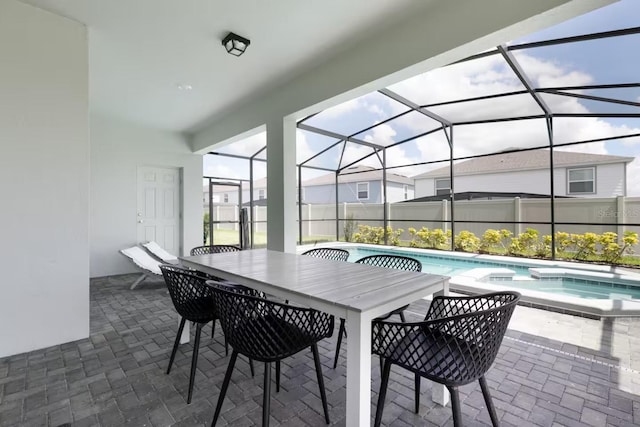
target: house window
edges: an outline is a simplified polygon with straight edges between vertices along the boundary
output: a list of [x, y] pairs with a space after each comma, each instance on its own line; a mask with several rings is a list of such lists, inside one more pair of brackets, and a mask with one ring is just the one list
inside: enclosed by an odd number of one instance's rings
[[403, 186], [404, 200], [406, 200], [408, 199], [408, 185], [405, 185]]
[[595, 167], [588, 167], [586, 168], [575, 168], [567, 170], [568, 186], [568, 194], [591, 194], [595, 193]]
[[229, 197], [228, 193], [224, 193], [223, 197], [223, 201], [224, 203], [228, 203], [229, 201]]
[[360, 200], [365, 200], [369, 198], [369, 184], [368, 182], [365, 182], [361, 183], [357, 183], [357, 199]]
[[435, 182], [435, 195], [449, 195], [451, 192], [451, 181], [448, 177], [444, 179], [436, 179]]
[[265, 198], [265, 190], [263, 189], [259, 189], [258, 192], [258, 200], [264, 200]]

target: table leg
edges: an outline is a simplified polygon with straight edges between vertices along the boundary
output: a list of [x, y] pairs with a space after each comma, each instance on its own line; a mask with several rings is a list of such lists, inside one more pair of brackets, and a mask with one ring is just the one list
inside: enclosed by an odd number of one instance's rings
[[347, 367], [346, 390], [346, 426], [358, 426], [362, 427], [371, 425], [370, 415], [371, 399], [371, 323], [370, 319], [363, 319], [360, 313], [349, 312], [346, 319], [347, 341]]
[[[449, 392], [445, 386], [437, 383], [432, 383], [432, 401], [440, 405], [445, 406], [450, 402], [450, 396]], [[443, 286], [442, 290], [435, 293], [434, 296], [445, 296], [449, 295], [449, 285], [448, 280]]]
[[184, 344], [189, 342], [190, 340], [190, 326], [191, 322], [187, 321], [185, 324], [183, 331], [180, 338], [180, 344]]

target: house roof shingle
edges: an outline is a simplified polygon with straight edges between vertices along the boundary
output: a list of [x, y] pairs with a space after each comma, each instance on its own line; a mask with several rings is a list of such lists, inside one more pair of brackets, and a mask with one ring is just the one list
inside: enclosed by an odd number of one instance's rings
[[[383, 175], [382, 170], [378, 170], [367, 166], [358, 166], [356, 167], [348, 168], [344, 171], [347, 173], [339, 176], [339, 183], [359, 182], [370, 181], [381, 181]], [[335, 174], [329, 172], [329, 174], [318, 176], [318, 177], [303, 181], [303, 187], [313, 186], [335, 184]], [[413, 185], [414, 183], [412, 178], [407, 177], [393, 173], [387, 172], [387, 182], [393, 182], [402, 184]]]
[[[458, 176], [479, 174], [493, 172], [502, 172], [518, 170], [548, 169], [549, 165], [549, 150], [537, 150], [502, 154], [472, 159], [454, 164], [454, 174]], [[633, 161], [635, 157], [630, 157], [573, 152], [554, 150], [554, 167], [583, 166], [598, 164], [619, 163], [623, 162], [627, 163]], [[450, 170], [448, 164], [447, 166], [414, 176], [414, 179], [448, 177]]]

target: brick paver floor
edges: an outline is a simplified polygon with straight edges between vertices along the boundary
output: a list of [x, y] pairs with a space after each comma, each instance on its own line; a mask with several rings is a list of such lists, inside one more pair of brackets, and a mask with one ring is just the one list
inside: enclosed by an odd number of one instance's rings
[[[131, 292], [127, 286], [137, 277], [127, 275], [91, 280], [91, 338], [0, 359], [0, 426], [192, 426], [209, 425], [228, 360], [219, 326], [212, 340], [209, 326], [204, 330], [192, 404], [186, 404], [191, 344], [181, 346], [170, 376], [165, 374], [168, 357], [178, 325], [178, 318], [162, 282], [148, 282]], [[640, 319], [626, 319], [598, 321], [518, 306], [496, 362], [487, 376], [499, 417], [503, 426], [622, 426], [640, 425]], [[281, 392], [272, 394], [271, 426], [324, 426], [311, 352], [304, 352], [283, 362]], [[452, 425], [450, 407], [439, 407], [430, 401], [430, 385], [424, 380], [419, 414], [413, 414], [413, 378], [394, 366], [387, 396], [383, 424], [391, 426]], [[246, 360], [240, 359], [237, 364], [218, 425], [247, 426], [260, 424], [262, 400], [262, 366], [256, 364], [256, 376], [252, 379]], [[319, 343], [332, 425], [344, 425], [345, 397], [345, 352], [338, 369], [331, 369], [336, 335]], [[490, 425], [479, 385], [473, 384], [460, 388], [465, 426]], [[372, 361], [372, 414], [379, 385], [378, 362]], [[428, 303], [422, 301], [410, 306], [410, 313], [416, 317], [425, 312]]]

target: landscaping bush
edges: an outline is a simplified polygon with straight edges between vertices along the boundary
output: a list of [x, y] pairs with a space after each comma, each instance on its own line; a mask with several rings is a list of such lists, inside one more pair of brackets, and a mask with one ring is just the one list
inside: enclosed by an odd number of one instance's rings
[[480, 239], [473, 233], [469, 231], [463, 230], [456, 236], [454, 240], [455, 244], [455, 249], [460, 251], [469, 252], [477, 252], [480, 247]]
[[451, 236], [451, 230], [445, 231], [441, 229], [434, 229], [430, 230], [423, 226], [419, 231], [414, 228], [409, 228], [408, 230], [413, 239], [409, 242], [411, 247], [439, 249], [448, 249]]
[[[601, 261], [613, 264], [636, 262], [624, 256], [634, 254], [633, 246], [639, 243], [638, 233], [626, 231], [621, 242], [618, 242], [618, 236], [615, 232], [574, 234], [558, 231], [555, 235], [555, 244], [556, 254], [559, 258], [572, 259], [583, 261]], [[514, 237], [510, 230], [487, 229], [480, 239], [471, 231], [463, 230], [455, 238], [455, 251], [478, 252], [490, 254], [505, 254], [517, 256], [550, 258], [551, 254], [551, 235], [540, 235], [539, 231], [528, 227], [526, 231]], [[451, 231], [422, 227], [419, 231], [414, 228], [407, 229], [411, 237], [409, 247], [436, 249], [450, 249]], [[358, 232], [353, 233], [352, 241], [360, 243], [384, 244], [385, 230], [381, 227], [358, 225]], [[394, 229], [387, 227], [386, 232], [389, 245], [399, 246], [403, 229]]]
[[479, 250], [483, 253], [488, 253], [502, 251], [506, 252], [507, 248], [504, 242], [512, 237], [511, 231], [505, 229], [499, 230], [491, 229], [487, 229], [481, 238]]
[[[358, 225], [358, 232], [353, 234], [353, 242], [360, 243], [379, 244], [384, 244], [385, 231], [383, 227], [374, 227], [366, 225]], [[389, 225], [386, 230], [389, 245], [397, 246], [400, 242], [400, 235], [405, 231], [402, 229], [398, 229], [394, 231]]]

